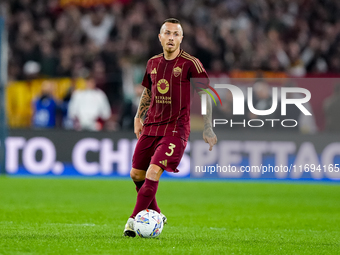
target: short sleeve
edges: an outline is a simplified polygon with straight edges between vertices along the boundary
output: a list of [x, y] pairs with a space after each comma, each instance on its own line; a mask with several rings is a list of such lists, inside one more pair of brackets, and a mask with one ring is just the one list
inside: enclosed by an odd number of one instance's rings
[[209, 80], [208, 75], [206, 71], [200, 61], [196, 58], [191, 62], [191, 65], [189, 71], [189, 75], [192, 86], [194, 87], [197, 92], [202, 91], [198, 89], [200, 88], [204, 88], [204, 89], [208, 88], [210, 83]]
[[142, 86], [146, 87], [147, 89], [151, 89], [152, 83], [150, 75], [148, 72], [148, 70], [149, 62], [148, 62], [144, 76], [142, 83]]

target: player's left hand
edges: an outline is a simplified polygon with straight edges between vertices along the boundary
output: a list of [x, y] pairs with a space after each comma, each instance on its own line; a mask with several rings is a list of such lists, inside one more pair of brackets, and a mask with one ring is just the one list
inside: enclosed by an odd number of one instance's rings
[[139, 139], [139, 137], [140, 137], [143, 126], [143, 120], [140, 118], [135, 118], [134, 121], [134, 132], [136, 135], [137, 139]]
[[212, 129], [213, 128], [208, 128], [203, 131], [203, 138], [205, 142], [209, 144], [210, 148], [209, 147], [209, 151], [211, 151], [213, 147], [217, 142], [217, 138], [215, 134]]

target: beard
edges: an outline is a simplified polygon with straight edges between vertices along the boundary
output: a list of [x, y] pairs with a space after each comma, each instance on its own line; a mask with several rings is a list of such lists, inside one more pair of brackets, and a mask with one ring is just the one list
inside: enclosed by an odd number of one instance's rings
[[168, 47], [167, 44], [165, 48], [164, 46], [164, 50], [168, 53], [172, 53], [174, 52], [178, 49], [178, 45], [177, 47]]

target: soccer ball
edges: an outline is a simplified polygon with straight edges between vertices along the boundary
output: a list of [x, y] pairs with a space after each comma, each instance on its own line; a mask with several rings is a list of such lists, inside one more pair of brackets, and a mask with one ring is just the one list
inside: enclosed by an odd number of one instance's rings
[[138, 213], [135, 218], [135, 222], [134, 227], [136, 232], [140, 237], [147, 238], [154, 238], [160, 235], [162, 231], [163, 227], [163, 220], [161, 216], [158, 212], [155, 211], [150, 209], [146, 209]]

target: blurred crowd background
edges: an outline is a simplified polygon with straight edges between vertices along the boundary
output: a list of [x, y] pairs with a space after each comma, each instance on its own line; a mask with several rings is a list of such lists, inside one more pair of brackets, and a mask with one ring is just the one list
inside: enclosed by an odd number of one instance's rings
[[[235, 71], [281, 73], [277, 77], [287, 76], [294, 77], [304, 77], [309, 74], [340, 75], [340, 0], [334, 0], [191, 0], [148, 0], [144, 1], [128, 0], [114, 1], [102, 0], [84, 1], [50, 0], [15, 0], [1, 2], [1, 8], [7, 10], [6, 16], [9, 49], [7, 102], [10, 119], [9, 123], [12, 128], [33, 126], [38, 128], [53, 127], [73, 129], [108, 130], [132, 129], [134, 115], [143, 89], [140, 85], [148, 58], [163, 51], [157, 37], [162, 21], [169, 17], [176, 17], [181, 21], [184, 31], [183, 49], [198, 58], [212, 77], [228, 76]], [[325, 112], [337, 112], [328, 108], [336, 109], [337, 99], [330, 107], [325, 98]], [[318, 132], [316, 127], [309, 132]], [[340, 97], [335, 93], [332, 98]], [[82, 120], [84, 115], [87, 120]]]

